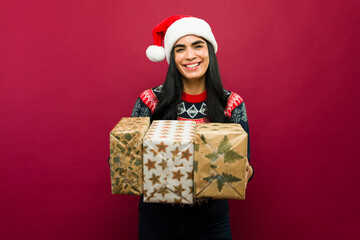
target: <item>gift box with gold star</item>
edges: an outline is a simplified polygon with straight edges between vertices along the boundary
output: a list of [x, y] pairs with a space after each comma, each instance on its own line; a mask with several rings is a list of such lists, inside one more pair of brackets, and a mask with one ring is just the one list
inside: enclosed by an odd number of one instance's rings
[[112, 192], [114, 194], [123, 194], [140, 195], [142, 192], [142, 173], [143, 175], [142, 166], [143, 162], [142, 161], [143, 156], [142, 147], [142, 141], [150, 125], [150, 118], [146, 117], [123, 117], [120, 121], [112, 130], [110, 133], [110, 168]]
[[170, 121], [159, 120], [152, 123], [143, 141], [144, 160], [143, 164], [144, 178], [144, 193], [143, 191], [144, 202], [173, 203], [193, 204], [193, 166], [194, 144], [194, 138], [195, 122], [185, 121], [178, 121], [174, 120]]
[[245, 172], [247, 157], [247, 144], [248, 138], [247, 134], [239, 124], [223, 123], [205, 123], [196, 125], [194, 163], [194, 190], [195, 198], [199, 198], [206, 197], [222, 199], [245, 199], [245, 190], [246, 186], [245, 177]]

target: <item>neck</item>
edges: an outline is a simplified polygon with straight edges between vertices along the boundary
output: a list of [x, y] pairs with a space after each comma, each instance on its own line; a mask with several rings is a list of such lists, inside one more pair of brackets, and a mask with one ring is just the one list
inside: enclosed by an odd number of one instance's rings
[[197, 80], [194, 80], [182, 79], [183, 85], [183, 91], [188, 94], [195, 95], [203, 93], [205, 90], [206, 92], [205, 80], [205, 76], [203, 76], [203, 77]]

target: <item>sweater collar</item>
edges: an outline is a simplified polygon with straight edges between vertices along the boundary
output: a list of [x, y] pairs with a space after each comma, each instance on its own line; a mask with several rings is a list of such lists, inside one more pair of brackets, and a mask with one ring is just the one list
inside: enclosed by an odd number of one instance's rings
[[203, 93], [195, 95], [188, 94], [184, 92], [182, 94], [181, 99], [186, 102], [193, 103], [199, 103], [205, 101], [207, 98], [207, 91], [204, 91]]

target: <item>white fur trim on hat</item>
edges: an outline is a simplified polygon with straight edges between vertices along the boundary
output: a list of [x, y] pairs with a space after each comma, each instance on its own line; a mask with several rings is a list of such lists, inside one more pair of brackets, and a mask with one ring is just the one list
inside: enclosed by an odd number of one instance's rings
[[217, 43], [214, 36], [208, 23], [201, 19], [193, 17], [186, 17], [176, 21], [167, 29], [164, 40], [165, 55], [168, 63], [170, 62], [170, 55], [174, 45], [181, 37], [188, 35], [195, 35], [203, 38], [207, 40], [213, 45], [216, 54], [218, 48]]

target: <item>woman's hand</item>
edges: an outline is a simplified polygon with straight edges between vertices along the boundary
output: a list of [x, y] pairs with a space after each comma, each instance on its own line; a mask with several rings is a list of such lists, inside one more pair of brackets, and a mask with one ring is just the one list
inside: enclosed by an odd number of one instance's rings
[[253, 174], [253, 169], [251, 165], [250, 165], [248, 160], [247, 159], [246, 166], [246, 171], [245, 175], [246, 181], [247, 184], [249, 180]]

